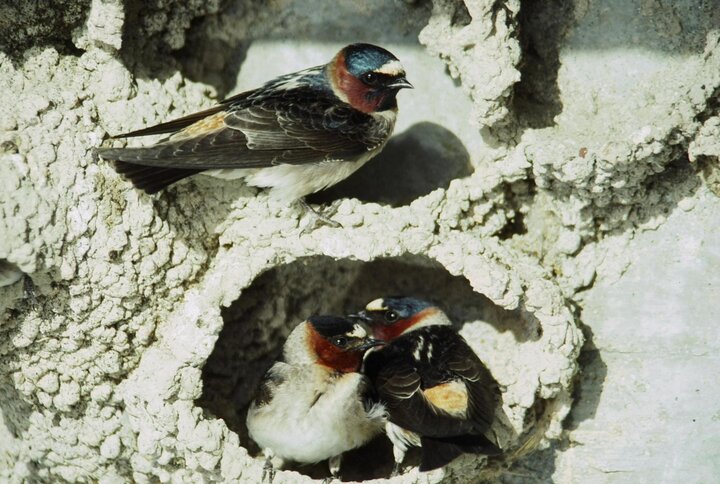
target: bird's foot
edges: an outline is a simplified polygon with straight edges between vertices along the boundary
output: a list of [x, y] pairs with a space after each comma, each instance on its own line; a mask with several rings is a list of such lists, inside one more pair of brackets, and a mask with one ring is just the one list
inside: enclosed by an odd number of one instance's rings
[[403, 474], [401, 464], [400, 462], [395, 462], [393, 469], [391, 473], [390, 477], [395, 477]]
[[275, 475], [275, 469], [273, 465], [271, 457], [267, 457], [264, 464], [263, 469], [262, 478], [262, 482], [272, 483], [274, 479]]
[[332, 205], [322, 212], [315, 209], [304, 200], [300, 198], [299, 202], [307, 211], [311, 213], [312, 219], [309, 223], [303, 230], [303, 232], [309, 232], [323, 225], [327, 225], [333, 228], [340, 228], [343, 226], [330, 218], [336, 211], [338, 204], [334, 202]]
[[32, 309], [36, 309], [39, 307], [35, 289], [35, 285], [32, 279], [29, 275], [25, 274], [23, 276], [23, 298], [27, 300], [29, 304]]

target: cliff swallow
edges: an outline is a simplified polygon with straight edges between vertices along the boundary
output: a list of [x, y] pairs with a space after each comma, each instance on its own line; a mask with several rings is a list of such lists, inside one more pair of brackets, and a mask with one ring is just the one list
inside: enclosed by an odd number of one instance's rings
[[230, 97], [213, 108], [165, 123], [113, 137], [118, 138], [163, 134], [171, 135], [153, 146], [134, 148], [100, 148], [97, 153], [105, 159], [115, 161], [115, 168], [139, 188], [150, 194], [157, 192], [177, 181], [198, 173], [229, 179], [243, 178], [248, 185], [270, 189], [270, 195], [288, 203], [335, 184], [349, 176], [382, 150], [393, 130], [397, 113], [396, 95], [400, 89], [412, 87], [399, 60], [384, 48], [368, 44], [352, 44], [344, 48], [327, 64], [279, 77], [256, 89]]
[[335, 477], [339, 471], [341, 454], [362, 445], [381, 432], [384, 424], [384, 406], [369, 399], [370, 385], [366, 377], [359, 373], [365, 351], [383, 342], [370, 338], [362, 326], [343, 318], [331, 316], [314, 316], [297, 326], [290, 334], [284, 345], [282, 358], [268, 370], [249, 409], [246, 422], [250, 437], [261, 447], [267, 459], [266, 470], [272, 473], [272, 469], [289, 461], [300, 463], [313, 463], [328, 459], [331, 473]]
[[463, 453], [477, 453], [495, 455], [501, 453], [491, 427], [500, 403], [500, 389], [491, 374], [463, 338], [452, 327], [448, 316], [434, 304], [411, 297], [389, 297], [371, 301], [357, 317], [363, 319], [371, 326], [374, 337], [386, 340], [388, 344], [367, 354], [364, 371], [373, 383], [379, 399], [387, 407], [388, 417], [386, 432], [394, 446], [395, 468], [394, 474], [398, 473], [408, 447], [421, 447], [420, 472], [442, 467]]

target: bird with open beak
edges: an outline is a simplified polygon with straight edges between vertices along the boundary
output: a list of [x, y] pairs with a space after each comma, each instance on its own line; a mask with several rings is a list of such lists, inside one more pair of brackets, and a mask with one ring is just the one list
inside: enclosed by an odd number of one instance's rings
[[227, 179], [241, 178], [250, 186], [268, 188], [271, 196], [289, 203], [335, 184], [349, 176], [382, 150], [393, 131], [398, 109], [396, 97], [399, 90], [412, 87], [399, 60], [388, 51], [375, 45], [359, 43], [346, 46], [327, 64], [278, 77], [259, 88], [230, 97], [213, 108], [155, 126], [115, 136], [119, 138], [166, 134], [170, 136], [159, 142], [146, 147], [100, 148], [97, 153], [104, 159], [114, 161], [114, 167], [138, 188], [152, 194], [184, 178], [199, 173]]
[[315, 316], [298, 325], [291, 333], [284, 344], [282, 357], [267, 372], [249, 409], [246, 422], [250, 437], [260, 446], [267, 459], [266, 471], [270, 473], [288, 461], [304, 464], [317, 462], [328, 459], [331, 475], [338, 476], [341, 454], [364, 444], [381, 432], [384, 424], [384, 407], [370, 398], [370, 384], [366, 377], [359, 373], [365, 352], [369, 349], [383, 343], [370, 337], [362, 325], [335, 316]]
[[373, 383], [379, 401], [386, 406], [388, 417], [386, 432], [392, 443], [395, 462], [394, 474], [398, 474], [406, 452], [410, 447], [421, 447], [420, 471], [428, 471], [444, 466], [463, 453], [495, 455], [501, 452], [491, 427], [500, 404], [500, 391], [491, 374], [468, 344], [453, 328], [447, 315], [435, 304], [412, 297], [387, 297], [372, 301], [355, 317], [364, 321], [371, 327], [374, 337], [387, 341], [387, 345], [368, 353], [364, 366], [364, 372]]

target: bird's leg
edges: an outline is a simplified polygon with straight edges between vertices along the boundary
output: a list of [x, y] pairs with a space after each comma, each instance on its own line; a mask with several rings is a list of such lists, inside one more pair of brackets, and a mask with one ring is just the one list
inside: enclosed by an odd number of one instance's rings
[[405, 455], [405, 449], [402, 448], [396, 445], [393, 445], [393, 454], [395, 463], [394, 464], [393, 470], [390, 477], [394, 477], [402, 474], [402, 470], [401, 465], [404, 459]]
[[341, 464], [342, 454], [329, 458], [328, 463], [330, 472], [333, 478], [338, 478], [339, 474], [340, 466]]
[[38, 303], [35, 289], [35, 285], [32, 279], [29, 275], [25, 274], [23, 276], [23, 298], [28, 300], [31, 308], [36, 309], [38, 305]]
[[324, 224], [334, 228], [342, 228], [341, 224], [331, 219], [329, 216], [319, 212], [313, 208], [303, 199], [299, 199], [299, 202], [303, 208], [311, 212], [314, 217], [314, 219], [306, 230], [311, 230], [317, 228], [319, 225]]
[[272, 483], [274, 479], [275, 475], [275, 469], [272, 460], [272, 454], [267, 453], [265, 462], [263, 467], [262, 482]]

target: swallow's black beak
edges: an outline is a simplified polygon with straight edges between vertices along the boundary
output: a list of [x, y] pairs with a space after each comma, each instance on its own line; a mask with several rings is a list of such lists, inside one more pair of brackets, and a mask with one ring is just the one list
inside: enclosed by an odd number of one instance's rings
[[357, 320], [365, 323], [369, 323], [373, 321], [367, 314], [367, 312], [363, 310], [358, 313], [354, 314], [347, 315], [347, 318], [354, 320]]
[[385, 341], [372, 338], [370, 338], [366, 340], [356, 349], [364, 351], [377, 346], [381, 346], [386, 344], [386, 342]]
[[412, 89], [415, 87], [404, 77], [400, 77], [396, 79], [386, 87], [394, 89], [399, 89], [408, 88]]

